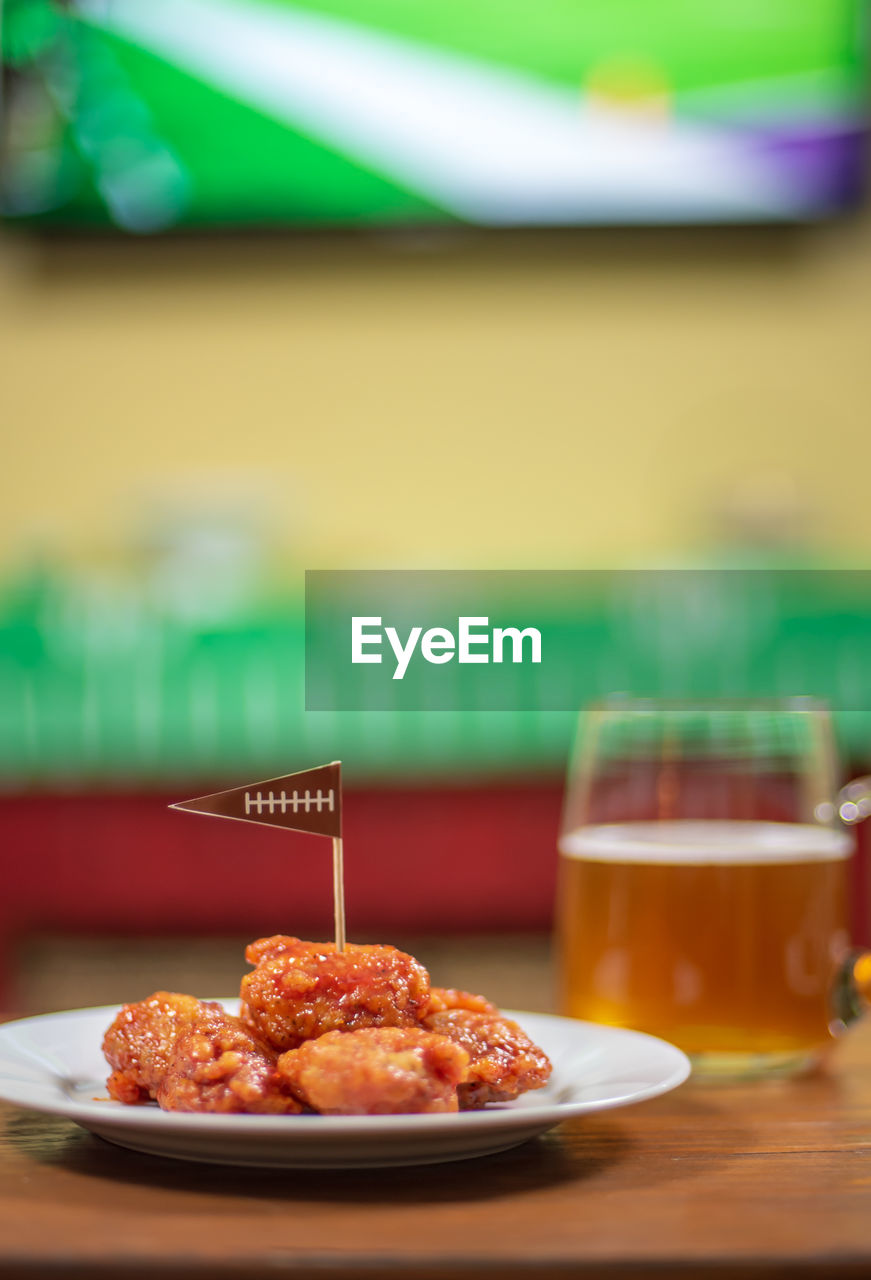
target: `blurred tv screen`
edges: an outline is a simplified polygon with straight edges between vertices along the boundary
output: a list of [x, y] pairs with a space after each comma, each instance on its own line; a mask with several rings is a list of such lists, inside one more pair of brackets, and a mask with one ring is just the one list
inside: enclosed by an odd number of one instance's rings
[[2, 210], [7, 219], [67, 226], [113, 226], [130, 232], [263, 224], [308, 226], [473, 224], [497, 226], [807, 220], [829, 215], [855, 204], [862, 191], [866, 135], [867, 7], [862, 0], [347, 0], [75, 0], [5, 0], [2, 33], [4, 88]]

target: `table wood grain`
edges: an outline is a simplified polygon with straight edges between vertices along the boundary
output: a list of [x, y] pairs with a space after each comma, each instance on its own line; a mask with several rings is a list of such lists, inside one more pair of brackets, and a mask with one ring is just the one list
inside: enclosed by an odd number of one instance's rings
[[668, 1096], [622, 1110], [569, 1122], [549, 1135], [503, 1155], [418, 1169], [326, 1172], [263, 1171], [204, 1166], [135, 1154], [100, 1141], [66, 1121], [4, 1106], [0, 1110], [0, 1272], [5, 1280], [155, 1276], [163, 1280], [235, 1280], [256, 1276], [349, 1280], [386, 1276], [414, 1280], [484, 1280], [579, 1276], [626, 1280], [632, 1277], [855, 1277], [871, 1275], [871, 1020], [838, 1043], [825, 1070], [810, 1078], [716, 1087], [691, 1082]]

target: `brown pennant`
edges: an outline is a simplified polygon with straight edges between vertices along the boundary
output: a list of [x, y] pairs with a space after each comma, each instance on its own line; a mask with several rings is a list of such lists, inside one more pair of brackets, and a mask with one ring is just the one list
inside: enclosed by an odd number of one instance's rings
[[327, 765], [175, 803], [168, 807], [180, 810], [341, 838], [342, 822], [341, 763], [334, 762]]

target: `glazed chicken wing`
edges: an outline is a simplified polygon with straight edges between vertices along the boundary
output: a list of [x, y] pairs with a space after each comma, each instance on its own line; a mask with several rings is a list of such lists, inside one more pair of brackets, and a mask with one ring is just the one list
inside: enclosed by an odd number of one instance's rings
[[265, 1114], [297, 1114], [303, 1110], [277, 1071], [275, 1054], [235, 1018], [226, 1015], [201, 1025], [193, 1025], [180, 1036], [169, 1059], [168, 1069], [157, 1089], [157, 1101], [164, 1110], [195, 1112]]
[[497, 1014], [499, 1009], [491, 1002], [486, 997], [455, 988], [441, 988], [431, 987], [427, 1003], [422, 1015], [423, 1020], [433, 1014], [452, 1009], [463, 1009], [475, 1012]]
[[124, 1006], [107, 1030], [103, 1042], [103, 1053], [113, 1070], [108, 1081], [109, 1094], [118, 1101], [133, 1103], [155, 1098], [158, 1087], [168, 1068], [169, 1058], [179, 1036], [195, 1019], [220, 1008], [217, 1004], [207, 1005], [191, 996], [159, 990], [145, 1000]]
[[130, 1104], [154, 1098], [164, 1110], [212, 1112], [297, 1113], [302, 1109], [276, 1072], [276, 1054], [236, 1018], [226, 1014], [220, 1005], [173, 993], [158, 992], [143, 1002], [125, 1006], [107, 1031], [102, 1048], [113, 1071], [107, 1083], [111, 1097]]
[[479, 1012], [459, 1007], [438, 1012], [426, 1017], [422, 1024], [429, 1030], [449, 1039], [467, 1051], [470, 1061], [465, 1076], [458, 1089], [459, 1105], [462, 1110], [478, 1109], [490, 1102], [510, 1101], [525, 1091], [541, 1087], [547, 1082], [551, 1072], [551, 1064], [542, 1050], [535, 1045], [517, 1024], [498, 1013]]
[[457, 1086], [464, 1076], [469, 1059], [464, 1049], [444, 1037], [416, 1028], [367, 1028], [349, 1032], [331, 1031], [280, 1056], [278, 1070], [297, 1098], [322, 1114], [350, 1115], [457, 1112], [458, 1108]]
[[389, 946], [350, 944], [340, 953], [333, 943], [314, 943], [280, 935], [250, 944], [245, 956], [256, 968], [241, 980], [242, 1020], [277, 1050], [285, 1051], [331, 1031], [353, 1031], [367, 1027], [415, 1027], [426, 1006], [430, 984], [426, 970], [412, 957]]

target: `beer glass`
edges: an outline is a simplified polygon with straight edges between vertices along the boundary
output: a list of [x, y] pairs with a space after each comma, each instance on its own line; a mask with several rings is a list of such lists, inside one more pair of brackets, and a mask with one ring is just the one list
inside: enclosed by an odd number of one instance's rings
[[[869, 989], [869, 955], [852, 950], [847, 927], [849, 861], [854, 840], [838, 814], [833, 734], [825, 705], [799, 698], [775, 702], [689, 703], [614, 699], [583, 714], [570, 770], [561, 832], [557, 923], [562, 1012], [571, 1016], [646, 1031], [674, 1042], [692, 1057], [696, 1072], [732, 1075], [799, 1072], [814, 1065], [833, 1035], [860, 1012]], [[868, 792], [860, 781], [844, 811], [861, 812], [854, 796]]]

